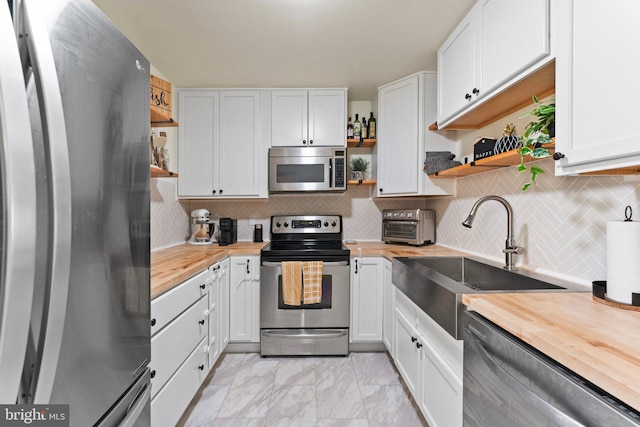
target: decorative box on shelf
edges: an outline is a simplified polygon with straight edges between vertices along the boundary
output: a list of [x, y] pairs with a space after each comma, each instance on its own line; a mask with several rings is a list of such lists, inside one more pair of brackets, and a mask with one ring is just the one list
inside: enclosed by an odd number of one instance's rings
[[172, 106], [171, 83], [158, 77], [151, 75], [150, 78], [150, 119], [152, 126], [165, 127], [171, 127], [178, 126], [177, 122], [172, 119]]
[[495, 145], [497, 140], [491, 138], [483, 137], [478, 140], [474, 145], [474, 161], [486, 158], [495, 155]]

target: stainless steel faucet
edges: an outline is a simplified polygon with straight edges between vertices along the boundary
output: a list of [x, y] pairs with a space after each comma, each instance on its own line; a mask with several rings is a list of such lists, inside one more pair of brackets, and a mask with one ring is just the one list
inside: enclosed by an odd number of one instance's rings
[[507, 237], [503, 253], [505, 253], [505, 269], [513, 271], [518, 269], [514, 266], [513, 255], [516, 254], [520, 255], [524, 253], [524, 247], [516, 246], [513, 234], [513, 211], [511, 205], [504, 198], [494, 195], [489, 195], [481, 198], [474, 203], [468, 216], [462, 223], [463, 227], [472, 228], [472, 224], [479, 206], [486, 201], [493, 200], [500, 202], [504, 206], [507, 211]]

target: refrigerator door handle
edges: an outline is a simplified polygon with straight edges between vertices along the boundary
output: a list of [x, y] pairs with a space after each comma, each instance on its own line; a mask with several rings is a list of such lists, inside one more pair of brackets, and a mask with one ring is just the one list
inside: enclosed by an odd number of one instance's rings
[[1, 191], [0, 214], [2, 223], [0, 237], [3, 241], [0, 261], [2, 265], [0, 281], [0, 385], [0, 404], [13, 404], [17, 400], [29, 332], [35, 273], [36, 225], [36, 186], [35, 163], [28, 106], [21, 63], [10, 14], [6, 1], [0, 5], [0, 99], [0, 170], [2, 187]]
[[65, 321], [70, 272], [72, 217], [70, 164], [63, 106], [51, 44], [44, 20], [44, 14], [54, 12], [29, 0], [22, 0], [19, 4], [21, 9], [20, 13], [26, 37], [30, 61], [33, 70], [40, 106], [43, 135], [50, 177], [49, 186], [52, 220], [49, 259], [49, 289], [44, 314], [43, 328], [40, 351], [40, 362], [35, 373], [35, 388], [33, 388], [33, 404], [49, 403], [59, 358]]
[[126, 416], [120, 424], [119, 427], [133, 427], [138, 419], [141, 413], [145, 408], [149, 401], [150, 391], [149, 382], [146, 382], [138, 392], [133, 402], [129, 406], [127, 410]]

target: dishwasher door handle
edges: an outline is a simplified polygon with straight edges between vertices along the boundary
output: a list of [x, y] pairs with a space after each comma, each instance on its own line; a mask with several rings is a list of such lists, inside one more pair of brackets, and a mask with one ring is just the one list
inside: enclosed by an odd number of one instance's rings
[[497, 376], [501, 376], [505, 377], [516, 385], [521, 388], [524, 393], [531, 398], [532, 406], [536, 407], [549, 414], [557, 425], [561, 425], [567, 427], [573, 426], [578, 427], [585, 427], [585, 425], [574, 419], [546, 401], [534, 392], [528, 387], [523, 384], [500, 365], [495, 356], [492, 356], [482, 343], [483, 338], [479, 337], [476, 329], [467, 327], [467, 331], [475, 338], [473, 342], [468, 343], [485, 362], [488, 368]]
[[[348, 261], [338, 261], [334, 262], [323, 262], [323, 266], [325, 267], [329, 267], [346, 266], [349, 264]], [[280, 267], [282, 262], [263, 261], [261, 266], [270, 267]]]

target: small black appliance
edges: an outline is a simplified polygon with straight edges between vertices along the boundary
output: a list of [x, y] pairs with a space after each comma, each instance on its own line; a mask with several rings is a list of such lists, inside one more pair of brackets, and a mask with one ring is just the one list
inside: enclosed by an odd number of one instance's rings
[[226, 246], [237, 242], [237, 220], [229, 218], [220, 218], [219, 221], [219, 246]]

